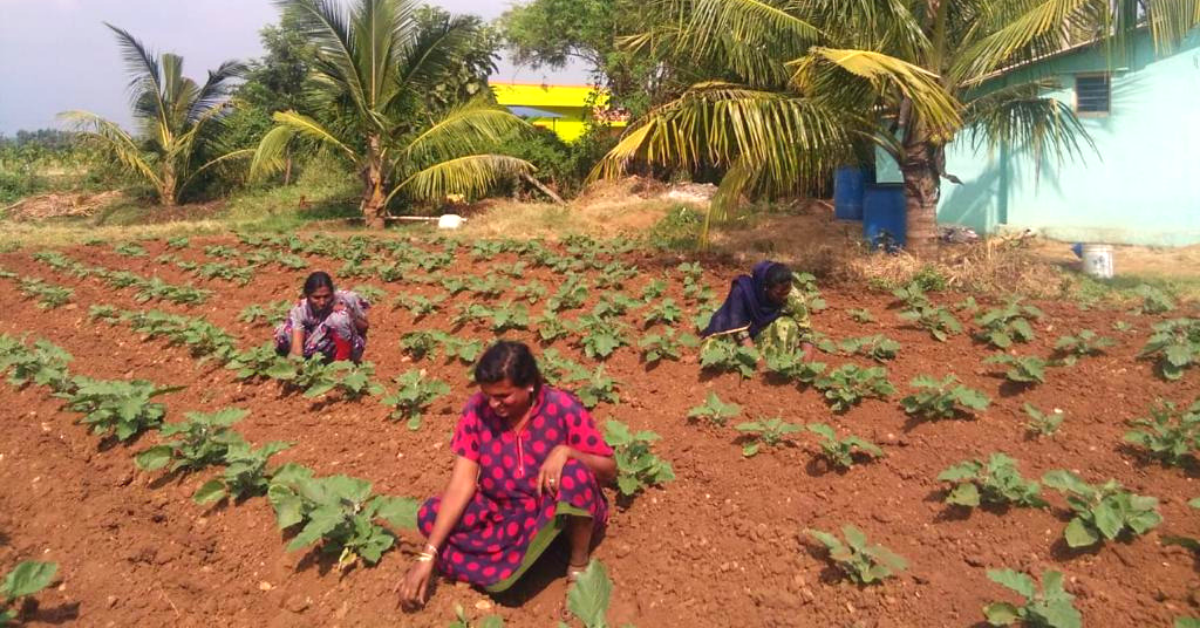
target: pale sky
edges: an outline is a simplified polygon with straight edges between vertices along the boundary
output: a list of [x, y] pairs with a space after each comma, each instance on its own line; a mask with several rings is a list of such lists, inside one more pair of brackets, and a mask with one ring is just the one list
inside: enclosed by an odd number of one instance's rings
[[[13, 135], [17, 130], [57, 127], [56, 114], [69, 109], [87, 109], [127, 126], [130, 121], [126, 88], [128, 79], [113, 33], [103, 26], [105, 20], [128, 31], [156, 52], [175, 52], [185, 58], [184, 74], [202, 83], [210, 70], [225, 60], [258, 57], [262, 52], [257, 32], [265, 25], [277, 22], [279, 12], [271, 0], [0, 0], [0, 134]], [[492, 80], [504, 82], [581, 83], [588, 79], [586, 68], [575, 67], [559, 72], [544, 69], [516, 68], [502, 61]], [[512, 0], [436, 0], [432, 2], [454, 13], [474, 13], [490, 21], [512, 4]]]

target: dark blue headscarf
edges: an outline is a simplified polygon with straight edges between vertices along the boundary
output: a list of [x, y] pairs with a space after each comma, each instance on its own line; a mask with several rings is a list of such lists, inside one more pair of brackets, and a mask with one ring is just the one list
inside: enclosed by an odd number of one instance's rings
[[772, 303], [766, 294], [767, 288], [766, 281], [769, 271], [778, 263], [770, 261], [763, 261], [753, 266], [752, 275], [741, 275], [733, 280], [730, 293], [721, 307], [712, 317], [709, 324], [701, 333], [705, 336], [742, 328], [749, 326], [750, 336], [755, 336], [779, 317], [782, 312], [782, 306]]

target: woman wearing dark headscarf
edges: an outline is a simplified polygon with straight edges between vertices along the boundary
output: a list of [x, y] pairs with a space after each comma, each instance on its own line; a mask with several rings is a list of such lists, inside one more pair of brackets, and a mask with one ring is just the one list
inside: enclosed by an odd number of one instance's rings
[[811, 329], [807, 306], [802, 292], [793, 285], [793, 273], [786, 265], [771, 261], [762, 261], [754, 266], [751, 275], [741, 275], [734, 279], [730, 292], [725, 301], [713, 316], [701, 335], [707, 338], [730, 336], [740, 344], [751, 347], [756, 341], [765, 354], [777, 353], [812, 352], [808, 340]]

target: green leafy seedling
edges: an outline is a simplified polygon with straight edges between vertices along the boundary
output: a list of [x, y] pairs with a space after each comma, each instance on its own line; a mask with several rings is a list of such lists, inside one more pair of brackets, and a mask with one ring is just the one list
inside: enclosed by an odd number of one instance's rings
[[143, 451], [135, 457], [136, 465], [143, 470], [151, 471], [158, 470], [170, 465], [169, 472], [193, 472], [212, 465], [223, 463], [230, 446], [245, 441], [231, 427], [247, 415], [249, 411], [236, 408], [226, 408], [214, 413], [185, 412], [186, 422], [163, 425], [159, 435], [165, 438], [178, 437]]
[[432, 332], [424, 331], [414, 331], [403, 334], [400, 340], [400, 347], [402, 351], [413, 359], [418, 361], [426, 357], [433, 357], [440, 343], [436, 334]]
[[1047, 436], [1052, 436], [1057, 433], [1062, 423], [1065, 416], [1062, 410], [1055, 408], [1051, 412], [1047, 413], [1042, 412], [1030, 403], [1023, 404], [1023, 411], [1030, 417], [1030, 421], [1026, 423], [1026, 428], [1028, 432], [1038, 437]]
[[723, 402], [713, 391], [709, 391], [705, 403], [690, 409], [687, 416], [688, 420], [702, 420], [713, 425], [724, 426], [728, 420], [740, 415], [742, 408], [737, 404]]
[[21, 282], [21, 291], [27, 298], [36, 299], [39, 309], [55, 309], [69, 303], [74, 293], [74, 289], [51, 285], [40, 279], [32, 278], [23, 278]]
[[946, 342], [950, 336], [962, 333], [962, 324], [947, 308], [935, 306], [929, 303], [920, 305], [912, 307], [897, 314], [899, 318], [929, 332], [930, 336], [940, 342]]
[[52, 583], [59, 567], [56, 563], [32, 561], [26, 561], [19, 564], [6, 575], [0, 586], [0, 593], [3, 597], [4, 602], [0, 607], [0, 626], [5, 626], [16, 620], [18, 615], [18, 610], [12, 608], [18, 599], [29, 597], [41, 591]]
[[682, 320], [684, 314], [682, 310], [673, 299], [668, 298], [660, 300], [657, 305], [651, 309], [643, 319], [644, 325], [650, 325], [661, 323], [673, 325]]
[[427, 379], [424, 370], [411, 370], [395, 378], [398, 387], [395, 392], [383, 398], [382, 403], [393, 409], [389, 417], [393, 420], [407, 419], [408, 428], [415, 431], [420, 428], [424, 413], [434, 400], [450, 393], [450, 386], [445, 382], [434, 379]]
[[883, 362], [894, 359], [901, 347], [900, 343], [881, 335], [848, 339], [840, 343], [840, 350], [849, 355], [858, 354], [870, 358], [879, 362]]
[[871, 459], [882, 457], [884, 453], [878, 446], [863, 438], [852, 435], [839, 440], [833, 427], [823, 423], [812, 423], [807, 425], [807, 430], [821, 437], [820, 445], [823, 457], [836, 467], [843, 469], [850, 469], [855, 463], [855, 455]]
[[1088, 484], [1071, 472], [1063, 470], [1055, 470], [1047, 473], [1042, 479], [1043, 485], [1064, 493], [1075, 515], [1064, 530], [1064, 538], [1071, 548], [1089, 547], [1105, 540], [1114, 540], [1126, 533], [1133, 536], [1139, 536], [1159, 525], [1163, 519], [1158, 512], [1158, 500], [1152, 497], [1141, 496], [1126, 491], [1114, 479], [1096, 487]]
[[1181, 318], [1161, 322], [1153, 325], [1153, 333], [1140, 353], [1139, 357], [1156, 359], [1158, 373], [1167, 381], [1175, 381], [1182, 378], [1185, 370], [1200, 364], [1200, 319], [1188, 318]]
[[907, 569], [907, 561], [881, 544], [871, 544], [865, 534], [855, 526], [847, 524], [842, 529], [845, 542], [829, 532], [813, 529], [806, 530], [806, 534], [817, 540], [828, 549], [830, 558], [838, 569], [850, 580], [862, 586], [877, 583]]
[[977, 460], [970, 460], [952, 466], [938, 475], [938, 481], [949, 482], [952, 486], [945, 500], [947, 504], [972, 508], [979, 507], [982, 503], [1001, 506], [1014, 505], [1022, 507], [1044, 508], [1048, 505], [1040, 496], [1040, 485], [1035, 481], [1025, 480], [1020, 474], [1013, 459], [1001, 453], [993, 453], [986, 464]]
[[976, 318], [976, 322], [981, 328], [976, 335], [977, 339], [999, 349], [1008, 349], [1014, 342], [1027, 343], [1037, 338], [1030, 321], [1040, 320], [1044, 315], [1041, 310], [1031, 305], [1022, 305], [1020, 299], [1014, 299], [1001, 308], [990, 310]]
[[752, 378], [756, 370], [760, 354], [756, 347], [743, 346], [725, 338], [711, 338], [702, 344], [700, 355], [701, 368], [725, 372], [737, 372], [745, 379]]
[[1036, 356], [1016, 356], [1004, 353], [1000, 353], [986, 359], [984, 364], [996, 364], [1008, 367], [1005, 372], [1005, 378], [1014, 383], [1026, 385], [1033, 385], [1045, 383], [1045, 370], [1048, 362]]
[[794, 353], [772, 352], [767, 354], [765, 362], [768, 373], [780, 377], [787, 381], [796, 382], [806, 385], [811, 385], [822, 375], [828, 366], [824, 363], [806, 360], [803, 353]]
[[700, 344], [699, 339], [691, 334], [684, 333], [677, 336], [675, 330], [668, 328], [660, 333], [644, 335], [639, 341], [638, 345], [642, 353], [643, 361], [648, 365], [653, 365], [664, 359], [675, 361], [681, 360], [683, 348], [694, 348]]
[[159, 387], [150, 382], [141, 380], [129, 381], [107, 381], [76, 377], [74, 391], [57, 394], [65, 399], [67, 409], [84, 414], [80, 422], [91, 427], [93, 433], [105, 437], [112, 435], [122, 442], [129, 441], [146, 430], [157, 428], [161, 425], [166, 412], [165, 405], [150, 401], [155, 397], [182, 389], [183, 387]]
[[244, 441], [237, 441], [229, 444], [224, 456], [225, 467], [221, 477], [210, 480], [201, 486], [193, 495], [193, 500], [200, 505], [212, 504], [228, 497], [233, 500], [239, 500], [266, 493], [274, 471], [268, 467], [269, 459], [276, 454], [290, 448], [292, 444], [281, 442], [271, 442], [256, 450]]
[[1105, 349], [1115, 345], [1115, 341], [1109, 338], [1099, 336], [1093, 330], [1085, 329], [1072, 336], [1071, 335], [1060, 337], [1056, 342], [1054, 348], [1056, 353], [1063, 364], [1068, 366], [1073, 365], [1079, 358], [1103, 354]]
[[740, 423], [735, 429], [742, 434], [745, 441], [742, 448], [743, 457], [752, 457], [761, 452], [763, 446], [774, 447], [791, 443], [787, 439], [787, 435], [798, 432], [805, 429], [801, 426], [783, 421], [780, 417], [756, 421]]
[[619, 384], [612, 378], [606, 375], [604, 367], [600, 365], [592, 374], [588, 375], [586, 370], [583, 371], [585, 381], [574, 390], [577, 396], [586, 408], [593, 409], [601, 403], [608, 403], [614, 405], [619, 404], [620, 400], [617, 391]]
[[608, 628], [607, 617], [613, 586], [604, 566], [600, 561], [592, 559], [585, 570], [576, 580], [567, 597], [567, 609], [584, 624], [585, 628]]
[[1151, 418], [1143, 418], [1130, 421], [1131, 426], [1143, 428], [1127, 432], [1124, 437], [1125, 442], [1144, 448], [1150, 456], [1159, 460], [1166, 466], [1182, 466], [1189, 459], [1194, 459], [1195, 453], [1200, 444], [1200, 399], [1184, 411], [1178, 411], [1173, 402], [1160, 402], [1150, 409]]
[[310, 470], [296, 465], [285, 465], [271, 478], [267, 497], [276, 510], [277, 522], [280, 529], [301, 526], [286, 548], [290, 553], [318, 544], [323, 554], [338, 556], [337, 566], [342, 571], [361, 560], [370, 565], [377, 563], [383, 554], [394, 545], [395, 537], [389, 530], [377, 524], [375, 520], [383, 520], [400, 528], [415, 529], [418, 504], [414, 499], [372, 495], [372, 484], [364, 480], [343, 475], [315, 478]]
[[652, 443], [660, 439], [659, 435], [651, 431], [631, 432], [627, 425], [611, 418], [605, 425], [604, 437], [606, 442], [614, 451], [614, 457], [617, 464], [617, 484], [620, 494], [625, 497], [631, 497], [652, 486], [659, 486], [676, 478], [671, 464], [655, 455], [652, 450]]
[[814, 387], [823, 392], [827, 401], [835, 412], [845, 412], [865, 399], [870, 397], [885, 398], [895, 393], [895, 388], [887, 379], [887, 370], [883, 367], [861, 368], [853, 364], [845, 364], [830, 373], [815, 380]]
[[927, 375], [920, 375], [912, 380], [910, 384], [917, 392], [901, 400], [901, 404], [907, 414], [926, 420], [946, 419], [964, 416], [972, 416], [986, 410], [990, 403], [989, 397], [981, 392], [962, 385], [954, 375], [950, 375], [940, 381]]
[[1074, 598], [1063, 586], [1063, 573], [1051, 569], [1042, 574], [1043, 587], [1040, 594], [1031, 576], [1009, 569], [986, 571], [989, 579], [1021, 595], [1025, 602], [1021, 605], [1004, 602], [994, 602], [984, 607], [983, 612], [990, 626], [1010, 626], [1019, 623], [1030, 628], [1082, 628], [1082, 616], [1074, 607], [1072, 602]]
[[4, 334], [0, 334], [0, 373], [7, 373], [9, 385], [19, 388], [29, 385], [46, 386], [55, 392], [64, 392], [75, 387], [67, 368], [73, 357], [63, 349], [45, 340], [36, 340], [31, 350], [20, 340]]

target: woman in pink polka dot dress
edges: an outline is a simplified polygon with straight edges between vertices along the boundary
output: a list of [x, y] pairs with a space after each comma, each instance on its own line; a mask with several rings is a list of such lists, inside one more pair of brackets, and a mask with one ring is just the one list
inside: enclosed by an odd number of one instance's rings
[[587, 566], [593, 537], [605, 527], [608, 511], [600, 486], [615, 479], [616, 467], [611, 448], [604, 442], [587, 410], [571, 394], [544, 385], [530, 349], [522, 343], [501, 341], [488, 350], [475, 368], [475, 379], [482, 389], [467, 402], [451, 443], [457, 461], [444, 494], [426, 501], [418, 513], [419, 529], [429, 542], [399, 587], [402, 601], [409, 607], [422, 605], [434, 568], [453, 579], [469, 582], [494, 593], [511, 587], [540, 556], [559, 533], [565, 530], [570, 547], [568, 581], [573, 581]]

